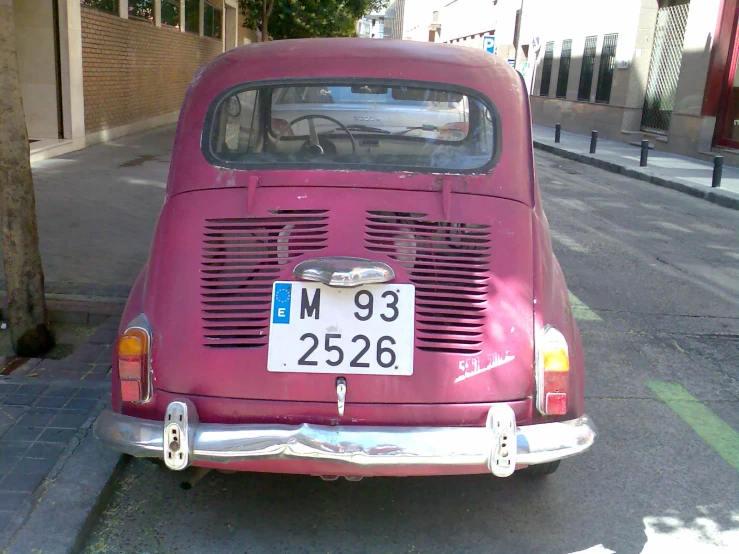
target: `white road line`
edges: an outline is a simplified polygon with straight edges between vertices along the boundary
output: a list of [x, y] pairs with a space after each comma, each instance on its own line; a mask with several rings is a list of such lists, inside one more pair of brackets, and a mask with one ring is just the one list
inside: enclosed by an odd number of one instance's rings
[[575, 295], [568, 291], [573, 315], [576, 320], [581, 321], [588, 321], [601, 322], [602, 318], [589, 308], [585, 303], [578, 299]]
[[574, 251], [582, 253], [586, 253], [588, 250], [585, 246], [569, 236], [561, 232], [550, 229], [550, 234], [552, 238], [564, 246]]

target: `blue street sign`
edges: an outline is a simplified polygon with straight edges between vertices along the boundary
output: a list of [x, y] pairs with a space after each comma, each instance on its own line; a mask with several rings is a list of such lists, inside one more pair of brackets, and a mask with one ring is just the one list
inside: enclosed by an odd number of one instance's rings
[[491, 35], [483, 35], [483, 49], [491, 54], [495, 54], [495, 36]]

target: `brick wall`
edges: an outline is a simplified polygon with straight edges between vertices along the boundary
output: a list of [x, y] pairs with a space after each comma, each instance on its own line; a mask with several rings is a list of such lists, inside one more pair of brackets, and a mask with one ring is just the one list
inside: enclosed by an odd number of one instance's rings
[[146, 119], [167, 114], [180, 109], [184, 94], [192, 76], [197, 69], [222, 52], [221, 41], [164, 27], [158, 28], [149, 22], [125, 19], [84, 6], [81, 8], [82, 20], [82, 47], [85, 114], [85, 129], [88, 134], [129, 124]]

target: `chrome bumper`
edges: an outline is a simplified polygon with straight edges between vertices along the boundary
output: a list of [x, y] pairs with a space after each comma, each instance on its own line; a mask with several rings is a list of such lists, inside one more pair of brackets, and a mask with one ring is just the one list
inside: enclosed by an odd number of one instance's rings
[[[516, 425], [512, 409], [506, 403], [491, 406], [486, 427], [407, 427], [291, 425], [251, 424], [200, 424], [194, 407], [190, 401], [174, 401], [169, 405], [164, 421], [153, 421], [122, 415], [106, 409], [94, 424], [94, 435], [110, 448], [133, 456], [162, 458], [171, 469], [181, 470], [196, 462], [213, 462], [225, 464], [255, 460], [300, 460], [335, 463], [344, 467], [337, 469], [337, 474], [351, 474], [352, 467], [370, 468], [380, 466], [440, 466], [478, 468], [498, 476], [509, 476], [517, 465], [539, 464], [561, 459], [582, 453], [592, 445], [596, 436], [596, 428], [587, 415], [570, 421], [521, 426]], [[515, 442], [516, 449], [509, 448]]]

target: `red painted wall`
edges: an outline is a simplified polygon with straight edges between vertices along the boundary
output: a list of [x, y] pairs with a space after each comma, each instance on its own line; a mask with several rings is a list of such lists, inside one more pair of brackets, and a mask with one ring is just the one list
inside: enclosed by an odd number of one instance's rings
[[715, 33], [702, 109], [702, 116], [717, 116], [723, 95], [727, 86], [727, 69], [732, 57], [732, 45], [735, 29], [736, 13], [739, 0], [721, 0], [720, 14]]

